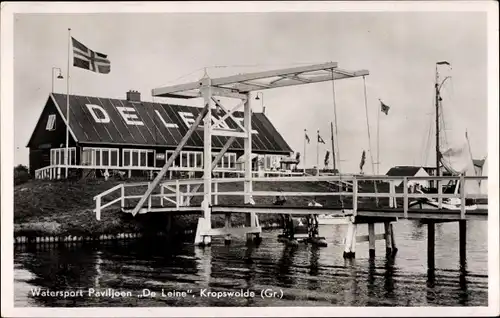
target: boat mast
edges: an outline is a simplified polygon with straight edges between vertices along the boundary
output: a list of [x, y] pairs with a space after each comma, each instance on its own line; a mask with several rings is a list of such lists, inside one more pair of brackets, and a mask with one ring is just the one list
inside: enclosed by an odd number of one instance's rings
[[436, 150], [435, 148], [436, 154], [436, 176], [440, 176], [440, 168], [439, 170], [440, 162], [440, 151], [439, 140], [440, 136], [439, 125], [439, 103], [440, 99], [439, 92], [439, 79], [438, 66], [440, 62], [439, 62], [437, 63], [436, 64], [435, 75], [436, 79], [435, 86], [435, 111], [436, 115], [435, 119], [436, 131]]
[[332, 149], [332, 153], [333, 169], [333, 173], [336, 173], [336, 161], [335, 150], [334, 139], [334, 135], [333, 122], [331, 122], [331, 135]]

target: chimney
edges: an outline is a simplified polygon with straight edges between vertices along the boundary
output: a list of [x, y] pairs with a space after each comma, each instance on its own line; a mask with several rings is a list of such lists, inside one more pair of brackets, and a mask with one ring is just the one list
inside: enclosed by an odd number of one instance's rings
[[126, 95], [127, 97], [127, 101], [134, 102], [140, 102], [141, 100], [140, 96], [140, 92], [132, 90], [129, 90]]

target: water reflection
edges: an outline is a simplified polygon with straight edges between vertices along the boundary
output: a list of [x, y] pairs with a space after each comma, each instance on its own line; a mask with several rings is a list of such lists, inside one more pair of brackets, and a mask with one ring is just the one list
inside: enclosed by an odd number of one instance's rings
[[[410, 305], [483, 306], [487, 304], [487, 253], [477, 253], [485, 250], [481, 226], [469, 227], [468, 246], [475, 251], [468, 254], [468, 269], [460, 268], [456, 241], [458, 226], [443, 225], [441, 237], [436, 233], [437, 248], [436, 259], [437, 270], [426, 272], [425, 236], [417, 240], [415, 234], [420, 232], [420, 226], [414, 222], [400, 222], [397, 229], [398, 253], [394, 258], [381, 253], [375, 258], [369, 259], [367, 244], [359, 243], [355, 259], [343, 259], [342, 234], [346, 231], [342, 227], [333, 226], [321, 234], [328, 240], [328, 247], [320, 248], [304, 244], [297, 246], [287, 246], [276, 241], [279, 231], [263, 232], [263, 242], [259, 245], [246, 245], [244, 239], [234, 240], [230, 246], [225, 246], [223, 241], [214, 240], [211, 247], [199, 248], [192, 245], [158, 240], [150, 241], [136, 241], [95, 245], [78, 243], [61, 247], [27, 248], [16, 249], [15, 265], [16, 306], [261, 306], [406, 306]], [[191, 290], [195, 295], [202, 287], [215, 291], [229, 291], [250, 290], [258, 292], [266, 288], [276, 288], [284, 290], [283, 300], [254, 298], [203, 298], [197, 297], [140, 299], [135, 297], [130, 299], [82, 298], [63, 298], [34, 297], [27, 292], [34, 287], [56, 290], [67, 289], [109, 288], [139, 292], [146, 288], [153, 290]], [[383, 242], [377, 241], [377, 249], [382, 251], [385, 246]]]

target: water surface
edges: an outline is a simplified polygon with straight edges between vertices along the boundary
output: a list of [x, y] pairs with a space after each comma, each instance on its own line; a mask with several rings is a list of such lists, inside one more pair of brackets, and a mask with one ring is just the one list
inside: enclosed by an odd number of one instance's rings
[[[357, 243], [355, 260], [344, 260], [342, 256], [345, 225], [320, 225], [320, 235], [325, 236], [329, 247], [316, 247], [304, 244], [294, 248], [287, 247], [276, 240], [280, 230], [264, 231], [262, 243], [257, 247], [247, 247], [242, 239], [235, 239], [230, 246], [225, 246], [223, 240], [215, 238], [211, 247], [199, 248], [190, 243], [174, 243], [159, 239], [151, 241], [140, 240], [115, 243], [108, 242], [93, 246], [76, 243], [63, 247], [49, 246], [32, 248], [28, 247], [16, 247], [14, 261], [15, 307], [161, 306], [487, 306], [487, 221], [467, 221], [467, 268], [462, 270], [459, 265], [458, 222], [436, 224], [436, 271], [430, 275], [427, 271], [427, 227], [415, 221], [401, 221], [394, 224], [396, 243], [399, 250], [394, 258], [385, 257], [385, 241], [377, 241], [375, 260], [368, 259], [368, 242]], [[84, 296], [68, 297], [33, 296], [33, 290], [82, 292]], [[118, 297], [87, 295], [90, 288], [98, 291], [130, 292], [132, 296]], [[211, 292], [253, 292], [256, 296], [246, 297], [207, 295]], [[261, 290], [277, 292], [275, 297], [261, 297]], [[359, 225], [358, 236], [367, 234], [366, 225]], [[155, 292], [155, 296], [141, 297], [144, 289]], [[383, 225], [376, 225], [376, 233], [383, 233]]]

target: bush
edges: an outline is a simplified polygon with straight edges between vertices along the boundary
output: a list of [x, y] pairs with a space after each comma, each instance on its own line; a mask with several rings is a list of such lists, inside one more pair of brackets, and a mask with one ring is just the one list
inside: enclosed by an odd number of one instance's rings
[[14, 168], [14, 185], [17, 185], [22, 184], [27, 182], [31, 179], [31, 175], [29, 173], [29, 169], [25, 166], [20, 164]]

